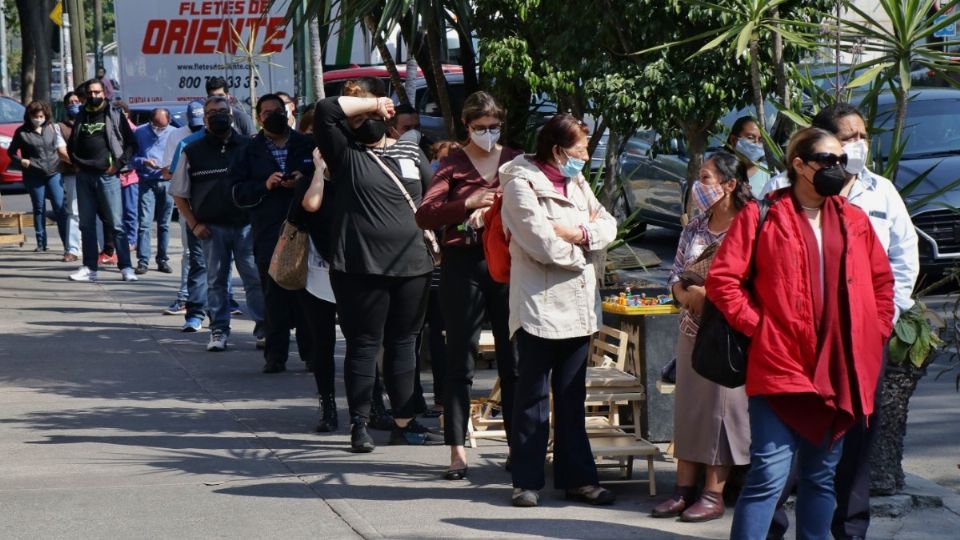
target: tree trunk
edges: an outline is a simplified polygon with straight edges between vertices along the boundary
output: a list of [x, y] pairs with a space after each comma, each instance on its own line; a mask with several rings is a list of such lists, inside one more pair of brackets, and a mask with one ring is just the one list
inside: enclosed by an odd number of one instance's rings
[[441, 41], [444, 37], [442, 20], [438, 12], [440, 8], [439, 5], [431, 9], [431, 13], [426, 25], [426, 36], [431, 66], [437, 90], [436, 97], [441, 109], [448, 138], [452, 140], [457, 138], [448, 90], [442, 68], [441, 55]]
[[[767, 133], [764, 97], [763, 89], [760, 78], [759, 63], [759, 41], [755, 38], [750, 40], [749, 44], [750, 58], [750, 69], [752, 93], [757, 116], [756, 120], [761, 132]], [[775, 156], [769, 147], [765, 144], [766, 163], [772, 166], [777, 162]]]
[[22, 60], [20, 94], [20, 101], [25, 104], [31, 100], [35, 89], [36, 61], [36, 52], [35, 41], [32, 36], [33, 32], [29, 30], [38, 8], [33, 0], [17, 0], [16, 5], [21, 24], [21, 40]]
[[36, 71], [34, 88], [32, 95], [34, 100], [40, 100], [50, 103], [50, 92], [52, 69], [52, 57], [53, 53], [50, 41], [53, 23], [47, 15], [52, 9], [50, 0], [33, 1], [36, 6], [34, 15], [30, 25], [32, 37], [34, 42], [36, 61], [35, 71]]
[[70, 7], [69, 9], [71, 21], [70, 33], [72, 62], [73, 66], [74, 82], [75, 86], [78, 86], [86, 81], [88, 76], [85, 63], [85, 39], [83, 2], [79, 0], [66, 0]]
[[103, 28], [102, 17], [103, 11], [102, 0], [94, 0], [94, 46], [95, 72], [104, 67], [103, 62]]
[[326, 98], [323, 80], [323, 49], [320, 37], [319, 24], [319, 15], [315, 15], [309, 22], [311, 70], [312, 74], [314, 91], [314, 101], [318, 101]]
[[400, 104], [412, 105], [404, 88], [403, 83], [394, 60], [381, 36], [377, 31], [377, 24], [372, 16], [368, 15], [364, 17], [364, 22], [371, 34], [373, 42], [384, 61], [384, 64], [390, 76], [392, 86], [397, 94]]
[[[788, 89], [788, 84], [784, 59], [784, 54], [783, 37], [778, 33], [774, 32], [773, 37], [773, 57], [777, 89], [777, 93], [786, 110], [790, 108], [790, 95]], [[773, 9], [773, 18], [779, 22], [779, 9]]]
[[874, 416], [874, 421], [878, 422], [871, 457], [871, 495], [893, 495], [903, 490], [905, 478], [902, 463], [907, 424], [909, 401], [919, 381], [927, 371], [908, 364], [901, 366], [887, 366], [887, 372], [878, 390], [881, 391], [880, 407]]
[[464, 83], [464, 95], [468, 96], [480, 89], [479, 82], [477, 75], [476, 56], [471, 35], [458, 31], [458, 37], [460, 48], [460, 64], [463, 69]]
[[684, 213], [681, 217], [681, 225], [685, 226], [690, 218], [694, 217], [695, 207], [691, 193], [692, 185], [699, 177], [700, 169], [703, 163], [704, 153], [708, 143], [708, 130], [703, 128], [703, 125], [713, 125], [706, 123], [702, 124], [698, 122], [683, 127], [687, 154], [689, 159], [686, 174], [686, 184], [683, 188]]
[[[620, 190], [616, 172], [621, 138], [621, 135], [611, 128], [608, 138], [604, 166], [603, 190], [601, 192], [600, 202], [612, 215], [615, 211], [615, 203]], [[587, 161], [589, 173], [590, 160]]]

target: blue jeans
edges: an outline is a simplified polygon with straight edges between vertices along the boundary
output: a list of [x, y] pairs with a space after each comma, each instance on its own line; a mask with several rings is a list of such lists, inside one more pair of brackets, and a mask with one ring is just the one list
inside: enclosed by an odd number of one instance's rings
[[79, 256], [81, 248], [81, 241], [79, 225], [79, 216], [77, 198], [76, 175], [68, 175], [63, 177], [64, 197], [64, 204], [66, 216], [66, 220], [67, 240], [64, 251]]
[[[188, 233], [189, 229], [185, 224], [180, 227], [181, 233], [181, 240], [183, 249], [181, 263], [181, 270], [180, 287], [178, 291], [177, 298], [179, 302], [187, 303], [189, 298], [189, 280], [191, 265], [191, 252], [189, 248], [189, 244]], [[228, 292], [231, 305], [233, 302], [233, 291], [232, 282], [228, 282]], [[203, 259], [202, 249], [199, 256]]]
[[46, 199], [50, 200], [55, 217], [60, 238], [66, 249], [68, 241], [66, 226], [67, 222], [66, 210], [64, 204], [63, 180], [59, 172], [49, 176], [38, 174], [25, 174], [23, 176], [24, 185], [28, 189], [32, 205], [37, 246], [43, 249], [47, 249], [46, 216]]
[[185, 252], [189, 259], [189, 269], [187, 279], [186, 311], [185, 320], [196, 319], [203, 320], [205, 313], [208, 298], [207, 267], [201, 240], [194, 235], [187, 227], [183, 227], [186, 231], [187, 242], [185, 246]]
[[796, 510], [797, 536], [798, 540], [829, 540], [831, 536], [830, 528], [836, 502], [834, 487], [835, 470], [842, 451], [842, 439], [831, 447], [825, 437], [825, 443], [817, 446], [804, 439], [782, 422], [763, 396], [749, 397], [749, 410], [751, 429], [751, 466], [737, 503], [731, 533], [731, 540], [765, 540], [779, 498], [787, 481], [795, 454], [799, 468]]
[[92, 271], [98, 270], [97, 215], [103, 221], [106, 237], [114, 239], [118, 262], [118, 267], [122, 269], [131, 267], [129, 247], [122, 223], [123, 215], [120, 179], [115, 175], [107, 175], [82, 171], [77, 174], [77, 193], [80, 218], [80, 226], [82, 241], [83, 265]]
[[125, 242], [129, 245], [137, 245], [137, 240], [139, 225], [139, 184], [135, 183], [122, 187], [121, 190], [123, 213], [123, 225]]
[[[212, 236], [202, 241], [203, 249], [207, 264], [207, 293], [208, 311], [211, 319], [209, 327], [211, 331], [219, 330], [229, 335], [231, 318], [228, 289], [231, 263], [234, 259], [246, 294], [246, 301], [251, 317], [255, 322], [255, 335], [259, 335], [264, 319], [264, 298], [259, 275], [253, 254], [253, 242], [250, 225], [240, 226], [217, 225], [207, 224]], [[293, 310], [297, 306], [287, 306]]]
[[139, 226], [137, 246], [138, 263], [147, 266], [151, 256], [151, 231], [154, 218], [157, 222], [157, 263], [168, 261], [169, 229], [174, 205], [172, 196], [169, 191], [170, 182], [161, 180], [145, 180], [141, 179], [139, 185], [139, 208], [138, 214]]

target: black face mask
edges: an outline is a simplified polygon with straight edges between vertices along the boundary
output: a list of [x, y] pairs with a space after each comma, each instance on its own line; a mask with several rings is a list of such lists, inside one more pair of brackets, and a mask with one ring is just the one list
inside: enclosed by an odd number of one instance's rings
[[847, 180], [845, 172], [841, 166], [837, 165], [835, 166], [822, 168], [816, 171], [813, 177], [813, 185], [815, 190], [820, 196], [827, 197], [840, 194]]
[[269, 115], [263, 122], [263, 127], [268, 131], [275, 134], [283, 134], [288, 128], [286, 113], [285, 109], [278, 109], [277, 111]]
[[104, 98], [100, 97], [91, 97], [87, 99], [87, 105], [94, 109], [99, 108], [104, 102]]
[[369, 118], [357, 128], [353, 130], [354, 135], [358, 142], [366, 145], [370, 145], [379, 142], [384, 136], [387, 130], [386, 122], [382, 119], [378, 118]]
[[222, 136], [230, 131], [232, 123], [231, 115], [227, 114], [216, 114], [208, 118], [208, 127], [211, 133]]

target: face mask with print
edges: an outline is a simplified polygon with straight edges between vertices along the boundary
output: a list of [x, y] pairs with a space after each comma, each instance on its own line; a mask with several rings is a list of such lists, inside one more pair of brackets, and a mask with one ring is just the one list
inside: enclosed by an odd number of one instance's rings
[[753, 143], [744, 138], [738, 138], [735, 149], [741, 154], [752, 162], [758, 162], [764, 157], [764, 149], [762, 145], [757, 143]]
[[725, 197], [725, 192], [720, 184], [714, 184], [706, 185], [699, 181], [695, 181], [692, 188], [694, 198], [694, 202], [696, 206], [701, 213], [705, 213], [717, 203]]
[[43, 117], [32, 117], [31, 120], [32, 124], [34, 127], [38, 127], [42, 126], [45, 122], [45, 118]]
[[483, 133], [479, 133], [471, 129], [470, 135], [471, 141], [486, 152], [492, 151], [500, 137], [500, 130], [496, 129], [490, 129]]
[[559, 170], [564, 177], [572, 178], [579, 175], [585, 165], [585, 161], [570, 156], [564, 151], [567, 158], [566, 162], [559, 167]]
[[861, 139], [855, 142], [849, 143], [843, 146], [843, 150], [847, 157], [848, 161], [844, 169], [846, 173], [853, 175], [857, 175], [865, 169], [867, 154], [867, 145], [866, 141]]

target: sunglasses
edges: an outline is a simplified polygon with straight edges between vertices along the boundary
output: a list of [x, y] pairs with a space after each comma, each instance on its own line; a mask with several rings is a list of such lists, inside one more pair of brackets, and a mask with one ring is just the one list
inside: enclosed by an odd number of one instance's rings
[[845, 154], [838, 155], [825, 152], [820, 153], [814, 153], [802, 157], [803, 161], [808, 162], [815, 162], [822, 167], [827, 168], [833, 167], [839, 164], [844, 167], [848, 164], [848, 156]]

